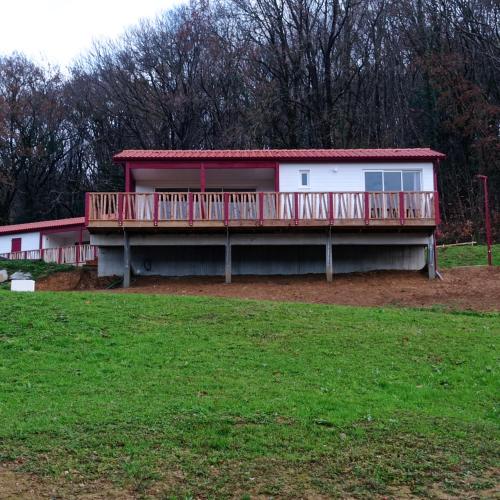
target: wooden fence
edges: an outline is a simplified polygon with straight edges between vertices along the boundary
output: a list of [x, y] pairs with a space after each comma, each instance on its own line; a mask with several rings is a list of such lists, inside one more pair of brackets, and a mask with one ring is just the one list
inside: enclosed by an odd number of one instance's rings
[[53, 248], [40, 249], [6, 253], [0, 254], [0, 258], [11, 260], [42, 260], [47, 263], [70, 264], [75, 265], [93, 261], [97, 259], [97, 247], [89, 244], [77, 245]]

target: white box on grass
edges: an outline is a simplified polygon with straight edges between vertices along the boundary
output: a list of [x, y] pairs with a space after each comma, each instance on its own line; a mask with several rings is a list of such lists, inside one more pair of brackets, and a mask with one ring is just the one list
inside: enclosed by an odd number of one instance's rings
[[11, 283], [11, 291], [22, 292], [34, 292], [35, 290], [35, 281], [33, 280], [12, 280]]

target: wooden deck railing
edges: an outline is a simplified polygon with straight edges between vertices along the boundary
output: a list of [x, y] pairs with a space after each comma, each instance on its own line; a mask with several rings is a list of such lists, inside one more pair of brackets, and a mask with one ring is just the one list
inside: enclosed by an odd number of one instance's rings
[[310, 193], [298, 192], [240, 192], [214, 193], [163, 192], [159, 193], [87, 193], [86, 225], [110, 227], [118, 225], [135, 226], [167, 226], [268, 225], [334, 225], [435, 224], [435, 194], [431, 192], [321, 192]]
[[76, 265], [96, 260], [98, 251], [96, 246], [88, 244], [83, 245], [79, 245], [23, 251], [6, 253], [0, 254], [0, 258], [11, 260], [42, 260], [47, 263], [70, 264]]

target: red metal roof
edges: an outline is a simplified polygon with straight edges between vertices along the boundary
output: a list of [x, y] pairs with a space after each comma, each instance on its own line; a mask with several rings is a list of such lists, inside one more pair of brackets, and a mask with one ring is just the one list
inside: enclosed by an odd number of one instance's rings
[[36, 232], [45, 229], [62, 229], [73, 226], [84, 226], [85, 222], [85, 217], [78, 217], [76, 218], [70, 218], [54, 220], [36, 222], [19, 224], [0, 226], [0, 235], [23, 232]]
[[303, 160], [316, 161], [338, 161], [342, 160], [353, 161], [378, 160], [429, 160], [445, 158], [445, 155], [429, 148], [408, 148], [404, 149], [294, 149], [232, 150], [124, 150], [113, 157], [114, 161], [118, 163], [126, 161], [143, 160], [225, 160], [250, 160], [299, 161]]

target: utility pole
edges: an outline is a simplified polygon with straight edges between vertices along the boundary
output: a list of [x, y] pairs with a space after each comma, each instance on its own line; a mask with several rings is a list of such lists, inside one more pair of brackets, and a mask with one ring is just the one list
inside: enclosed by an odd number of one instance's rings
[[488, 258], [488, 265], [492, 266], [492, 248], [491, 226], [489, 205], [488, 188], [488, 177], [484, 175], [477, 175], [476, 177], [482, 181], [484, 197], [485, 226], [486, 230], [486, 235]]

